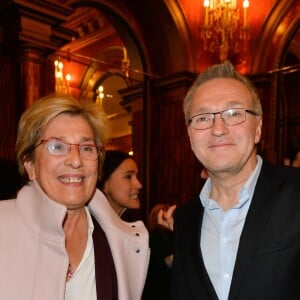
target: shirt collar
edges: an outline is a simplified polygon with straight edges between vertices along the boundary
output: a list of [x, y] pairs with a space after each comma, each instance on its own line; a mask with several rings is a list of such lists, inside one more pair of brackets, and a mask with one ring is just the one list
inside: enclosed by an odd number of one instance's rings
[[[239, 193], [238, 199], [238, 203], [233, 207], [236, 209], [241, 208], [244, 204], [250, 200], [252, 200], [252, 198], [257, 180], [261, 170], [262, 164], [262, 158], [258, 155], [256, 157], [257, 159], [257, 163], [255, 168], [245, 184], [241, 189]], [[211, 191], [211, 187], [212, 183], [210, 178], [208, 178], [205, 183], [200, 193], [199, 197], [201, 202], [203, 206], [204, 207], [211, 210], [214, 209], [219, 209], [220, 207], [217, 202], [213, 199], [209, 197]]]

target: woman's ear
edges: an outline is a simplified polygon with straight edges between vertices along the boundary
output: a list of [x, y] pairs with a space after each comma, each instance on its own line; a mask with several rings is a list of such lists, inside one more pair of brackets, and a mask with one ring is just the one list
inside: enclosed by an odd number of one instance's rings
[[108, 194], [109, 192], [109, 186], [108, 181], [105, 181], [104, 185], [103, 186], [103, 190], [105, 194]]
[[36, 177], [35, 171], [34, 164], [31, 160], [25, 160], [24, 162], [24, 166], [30, 180], [34, 180]]

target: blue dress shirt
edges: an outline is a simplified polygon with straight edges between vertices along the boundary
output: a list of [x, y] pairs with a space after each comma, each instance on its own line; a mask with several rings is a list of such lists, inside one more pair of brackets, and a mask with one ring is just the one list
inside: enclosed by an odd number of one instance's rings
[[231, 281], [241, 233], [244, 225], [246, 216], [251, 202], [257, 179], [261, 169], [262, 163], [261, 157], [257, 155], [257, 164], [253, 172], [245, 184], [241, 189], [239, 193], [237, 205], [226, 211], [221, 208], [215, 200], [209, 197], [211, 190], [211, 180], [208, 178], [200, 193], [200, 199], [204, 208], [204, 212], [200, 245], [205, 266], [215, 290], [220, 300], [224, 300], [228, 299]]

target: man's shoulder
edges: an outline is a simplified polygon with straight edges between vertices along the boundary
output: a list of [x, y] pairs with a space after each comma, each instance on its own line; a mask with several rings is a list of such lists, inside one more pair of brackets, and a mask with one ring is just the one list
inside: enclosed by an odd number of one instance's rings
[[279, 165], [274, 164], [267, 161], [263, 161], [263, 163], [261, 173], [262, 176], [270, 178], [277, 178], [280, 180], [284, 179], [287, 180], [295, 181], [299, 182], [300, 176], [300, 168], [292, 167], [291, 166]]
[[284, 165], [276, 165], [268, 162], [264, 162], [256, 184], [256, 190], [260, 193], [268, 194], [273, 192], [271, 191], [276, 191], [281, 194], [287, 191], [291, 192], [291, 193], [297, 197], [295, 198], [299, 197], [300, 191], [300, 168], [286, 166]]

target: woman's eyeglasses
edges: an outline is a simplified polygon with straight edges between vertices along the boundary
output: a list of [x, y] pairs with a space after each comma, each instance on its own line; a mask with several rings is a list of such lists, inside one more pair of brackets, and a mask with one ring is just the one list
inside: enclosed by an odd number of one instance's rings
[[53, 156], [64, 156], [68, 155], [71, 149], [71, 146], [76, 146], [80, 154], [80, 157], [84, 159], [93, 160], [97, 160], [99, 156], [101, 151], [100, 147], [94, 144], [83, 143], [81, 144], [62, 142], [64, 141], [53, 139], [42, 139], [34, 148], [34, 149], [39, 146], [43, 144], [45, 144], [49, 154]]

